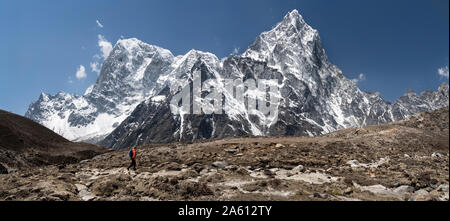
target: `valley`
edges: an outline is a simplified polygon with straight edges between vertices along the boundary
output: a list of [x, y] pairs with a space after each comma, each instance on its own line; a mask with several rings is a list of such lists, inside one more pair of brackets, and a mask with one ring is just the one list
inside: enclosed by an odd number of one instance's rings
[[414, 115], [405, 120], [388, 124], [341, 130], [317, 137], [255, 137], [218, 139], [184, 143], [156, 144], [137, 146], [137, 171], [127, 171], [129, 160], [126, 150], [103, 153], [80, 162], [28, 168], [11, 173], [0, 175], [0, 200], [30, 200], [107, 201], [126, 200], [138, 201], [181, 200], [229, 200], [246, 201], [250, 200], [337, 201], [379, 200], [400, 201], [427, 201], [431, 200], [449, 201], [449, 109], [447, 107], [435, 111]]

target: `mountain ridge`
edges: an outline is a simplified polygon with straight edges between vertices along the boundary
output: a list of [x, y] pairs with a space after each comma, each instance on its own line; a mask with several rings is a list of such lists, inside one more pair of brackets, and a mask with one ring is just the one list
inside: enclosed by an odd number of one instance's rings
[[[27, 111], [26, 116], [74, 140], [88, 140], [115, 148], [148, 142], [188, 141], [231, 136], [261, 135], [314, 136], [345, 128], [397, 121], [413, 114], [439, 108], [448, 103], [448, 84], [443, 84], [437, 92], [429, 92], [419, 95], [403, 96], [393, 104], [383, 100], [379, 94], [362, 92], [353, 81], [347, 79], [339, 68], [329, 62], [317, 31], [307, 24], [297, 10], [292, 10], [272, 30], [261, 33], [242, 55], [232, 55], [220, 60], [214, 54], [193, 50], [184, 55], [174, 56], [170, 51], [144, 43], [134, 38], [119, 40], [110, 55], [102, 65], [100, 75], [93, 87], [83, 96], [74, 95], [34, 102]], [[281, 90], [282, 100], [278, 122], [272, 122], [270, 127], [261, 123], [268, 119], [256, 117], [241, 109], [231, 107], [236, 114], [232, 115], [192, 116], [183, 117], [171, 116], [168, 102], [183, 84], [192, 82], [194, 71], [200, 71], [202, 75], [207, 77], [201, 81], [221, 78], [242, 79], [277, 79]], [[223, 84], [215, 81], [215, 86], [223, 89]], [[151, 125], [158, 125], [166, 129], [152, 128]], [[148, 141], [139, 141], [143, 137]], [[235, 99], [229, 96], [225, 99]]]

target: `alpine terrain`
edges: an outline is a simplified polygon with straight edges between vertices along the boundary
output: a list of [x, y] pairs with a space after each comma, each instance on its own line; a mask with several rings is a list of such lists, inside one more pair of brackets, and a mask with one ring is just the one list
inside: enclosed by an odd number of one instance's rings
[[[449, 86], [445, 83], [436, 91], [425, 91], [420, 94], [410, 91], [393, 103], [385, 102], [377, 92], [362, 92], [352, 80], [346, 78], [338, 67], [330, 63], [321, 42], [318, 31], [307, 24], [297, 10], [292, 10], [272, 30], [262, 33], [246, 51], [240, 55], [231, 55], [223, 59], [218, 59], [214, 54], [193, 50], [184, 55], [174, 56], [170, 51], [144, 43], [136, 39], [122, 39], [117, 42], [109, 56], [102, 65], [101, 71], [96, 83], [88, 89], [83, 96], [71, 95], [61, 92], [54, 96], [42, 93], [39, 100], [31, 104], [25, 116], [42, 124], [70, 140], [94, 142], [115, 149], [127, 148], [131, 145], [140, 145], [153, 143], [188, 142], [205, 139], [252, 136], [316, 136], [347, 128], [357, 128], [402, 120], [417, 113], [433, 110], [448, 106], [449, 100]], [[170, 103], [185, 85], [194, 85], [194, 73], [200, 73], [202, 83], [223, 92], [223, 101], [228, 102], [222, 114], [173, 114], [172, 110], [181, 107]], [[247, 110], [246, 103], [241, 103], [233, 93], [227, 93], [224, 79], [240, 80], [257, 79], [276, 80], [279, 94], [255, 94], [248, 90], [243, 91], [245, 96], [254, 96], [259, 99], [276, 96], [280, 101], [277, 105], [276, 117], [270, 117], [257, 110]], [[200, 97], [193, 98], [208, 101], [210, 90], [203, 88]]]
[[80, 162], [22, 169], [8, 174], [0, 174], [0, 200], [105, 201], [127, 200], [138, 201], [170, 200], [261, 201], [269, 200], [324, 201], [355, 201], [359, 200], [408, 201], [449, 201], [449, 109], [447, 107], [438, 110], [414, 115], [405, 120], [387, 124], [342, 130], [316, 137], [285, 137], [227, 138], [218, 140], [196, 141], [190, 144], [180, 142], [137, 146], [137, 170], [126, 171], [129, 163], [128, 150], [111, 151]]

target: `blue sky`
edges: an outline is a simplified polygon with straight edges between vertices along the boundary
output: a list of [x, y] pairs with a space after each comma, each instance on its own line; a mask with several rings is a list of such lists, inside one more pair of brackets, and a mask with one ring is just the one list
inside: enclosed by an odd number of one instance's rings
[[[393, 101], [411, 88], [419, 92], [426, 89], [435, 89], [448, 78], [438, 75], [438, 68], [448, 67], [449, 59], [449, 0], [270, 0], [91, 0], [0, 0], [0, 108], [23, 115], [31, 102], [37, 99], [41, 92], [54, 94], [60, 91], [81, 94], [96, 80], [97, 74], [90, 68], [90, 63], [103, 60], [95, 56], [102, 53], [98, 45], [100, 35], [113, 44], [122, 37], [135, 37], [145, 42], [171, 50], [174, 55], [184, 54], [191, 49], [212, 52], [220, 58], [227, 56], [235, 49], [245, 50], [261, 32], [268, 30], [281, 20], [287, 12], [297, 8], [308, 23], [319, 32], [329, 59], [341, 69], [348, 78], [353, 79], [364, 73], [364, 80], [357, 82], [363, 91], [379, 91], [386, 100]], [[77, 79], [76, 73], [81, 64], [85, 67], [86, 78]], [[102, 24], [102, 28], [97, 24], [97, 20]]]

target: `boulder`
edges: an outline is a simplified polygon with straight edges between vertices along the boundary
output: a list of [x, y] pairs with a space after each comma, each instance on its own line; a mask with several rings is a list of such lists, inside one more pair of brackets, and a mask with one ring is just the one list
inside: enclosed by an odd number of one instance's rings
[[438, 153], [434, 153], [433, 152], [432, 157], [439, 158], [443, 157], [442, 156], [442, 154]]
[[299, 165], [297, 166], [291, 170], [292, 172], [296, 173], [300, 173], [304, 171], [305, 170], [303, 166], [301, 165]]
[[443, 184], [438, 187], [438, 191], [443, 192], [449, 192], [449, 184]]
[[438, 153], [435, 153], [431, 154], [431, 157], [435, 157], [440, 158], [442, 157], [442, 154]]
[[175, 171], [179, 171], [183, 168], [180, 166], [181, 165], [175, 162], [172, 162], [167, 165], [167, 169]]
[[237, 148], [231, 148], [229, 149], [228, 149], [223, 150], [227, 153], [233, 154], [239, 151], [238, 150]]
[[406, 185], [401, 185], [403, 186], [400, 186], [394, 189], [394, 193], [395, 192], [402, 195], [409, 193], [415, 192], [414, 191], [414, 187]]
[[353, 193], [353, 189], [350, 187], [349, 187], [345, 189], [344, 194], [348, 195], [352, 193]]
[[411, 199], [414, 201], [428, 201], [432, 200], [432, 198], [429, 192], [423, 189], [416, 191], [412, 197]]
[[0, 174], [8, 174], [8, 169], [1, 164], [0, 165]]
[[220, 169], [223, 169], [229, 165], [227, 162], [221, 161], [217, 161], [213, 163], [212, 162], [212, 166]]
[[351, 160], [346, 163], [346, 164], [353, 168], [355, 167], [359, 167], [360, 165], [359, 161], [355, 160]]

